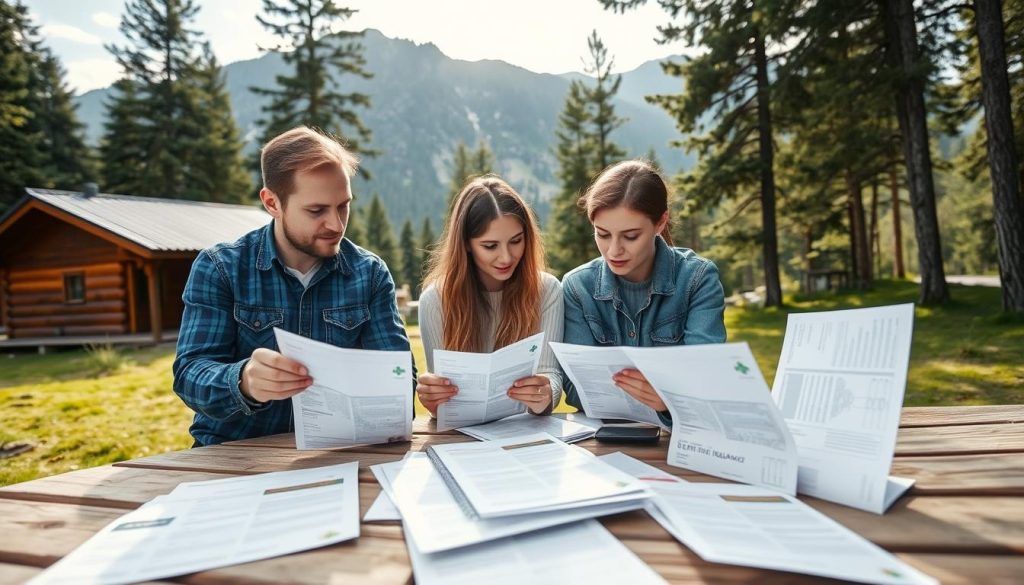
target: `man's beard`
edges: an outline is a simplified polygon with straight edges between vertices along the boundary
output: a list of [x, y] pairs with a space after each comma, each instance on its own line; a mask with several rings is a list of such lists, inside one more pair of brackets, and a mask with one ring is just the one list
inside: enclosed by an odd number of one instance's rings
[[[287, 225], [282, 222], [282, 226], [285, 238], [293, 248], [313, 258], [326, 259], [336, 256], [339, 250], [340, 242], [332, 247], [331, 251], [325, 254], [317, 250], [316, 243], [316, 239], [309, 243], [303, 243], [289, 231]], [[321, 234], [324, 236], [331, 234]]]

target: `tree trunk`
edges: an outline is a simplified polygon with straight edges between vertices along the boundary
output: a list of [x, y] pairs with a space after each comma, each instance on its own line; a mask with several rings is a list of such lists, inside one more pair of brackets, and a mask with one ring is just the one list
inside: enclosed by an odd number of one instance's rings
[[805, 230], [803, 241], [803, 252], [804, 276], [803, 289], [804, 293], [811, 293], [813, 284], [811, 275], [812, 267], [812, 263], [810, 255], [813, 249], [813, 228], [809, 227]]
[[975, 0], [974, 5], [981, 66], [982, 96], [984, 107], [988, 155], [993, 196], [995, 224], [1003, 307], [1005, 311], [1024, 312], [1024, 205], [1018, 181], [1018, 172], [1004, 42], [1004, 32], [1000, 0]]
[[779, 267], [776, 221], [775, 190], [773, 167], [773, 148], [767, 61], [764, 34], [757, 30], [755, 41], [755, 51], [757, 90], [759, 146], [760, 153], [761, 199], [763, 242], [763, 261], [765, 274], [766, 296], [765, 307], [781, 307], [782, 301]]
[[899, 195], [899, 186], [896, 166], [892, 165], [889, 170], [890, 176], [891, 200], [891, 212], [893, 224], [894, 249], [893, 273], [893, 277], [898, 280], [904, 280], [906, 277], [903, 254], [902, 239], [902, 224]]
[[950, 298], [945, 279], [940, 236], [936, 211], [935, 195], [927, 125], [927, 113], [924, 101], [924, 79], [921, 73], [912, 0], [884, 0], [884, 6], [887, 43], [887, 55], [891, 65], [899, 74], [896, 90], [896, 111], [901, 133], [917, 239], [921, 285], [919, 302], [926, 305], [944, 303]]
[[863, 291], [872, 287], [872, 266], [869, 254], [869, 245], [866, 226], [861, 183], [857, 177], [848, 174], [846, 180], [850, 205], [851, 221], [851, 236], [856, 268], [854, 274], [855, 280], [854, 287]]
[[872, 268], [873, 266], [872, 281], [876, 274], [881, 277], [880, 260], [881, 255], [880, 252], [878, 232], [878, 184], [877, 177], [872, 179], [871, 192], [871, 215], [869, 233], [869, 258]]

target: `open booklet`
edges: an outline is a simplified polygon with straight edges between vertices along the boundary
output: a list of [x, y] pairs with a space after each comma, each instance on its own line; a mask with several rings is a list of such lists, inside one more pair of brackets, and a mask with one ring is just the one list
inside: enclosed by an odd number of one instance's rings
[[772, 393], [794, 437], [799, 455], [799, 492], [871, 512], [883, 514], [898, 497], [911, 487], [913, 480], [889, 477], [902, 408], [911, 346], [914, 312], [912, 303], [892, 306], [790, 315]]
[[537, 416], [524, 413], [481, 425], [459, 428], [458, 431], [479, 440], [493, 440], [540, 432], [549, 434], [567, 443], [577, 442], [593, 437], [602, 425], [600, 421], [583, 416], [578, 416], [571, 420], [560, 417], [565, 415]]
[[414, 453], [405, 460], [375, 465], [371, 469], [383, 489], [382, 495], [387, 494], [398, 508], [406, 533], [423, 553], [433, 553], [477, 544], [509, 536], [595, 517], [614, 514], [643, 508], [647, 500], [615, 502], [557, 511], [532, 513], [496, 518], [478, 518], [465, 512], [425, 453]]
[[[642, 372], [668, 407], [673, 423], [667, 462], [671, 465], [750, 484], [766, 486], [795, 495], [798, 469], [796, 447], [782, 416], [772, 399], [765, 381], [746, 343], [634, 348], [624, 347], [616, 348], [628, 365]], [[599, 363], [610, 349], [551, 343], [566, 373], [580, 363]], [[591, 389], [586, 386], [576, 385], [581, 397]], [[613, 386], [618, 394], [625, 395], [625, 391]], [[610, 378], [607, 368], [604, 375]]]
[[418, 585], [517, 585], [523, 583], [534, 585], [560, 585], [576, 583], [619, 585], [625, 583], [632, 585], [665, 584], [665, 580], [594, 519], [506, 538], [451, 551], [426, 554], [419, 550], [409, 531], [405, 532], [411, 565]]
[[574, 384], [583, 409], [587, 416], [602, 419], [626, 419], [664, 427], [655, 410], [637, 400], [617, 387], [612, 379], [613, 375], [626, 368], [636, 368], [623, 347], [597, 347], [551, 342], [550, 345], [565, 373]]
[[492, 441], [428, 446], [427, 453], [446, 485], [469, 517], [491, 518], [521, 514], [577, 508], [603, 503], [645, 500], [648, 495], [642, 483], [598, 459], [584, 449], [564, 443], [547, 434], [540, 433]]
[[275, 333], [280, 353], [305, 365], [314, 384], [292, 398], [297, 449], [324, 449], [410, 440], [412, 433], [413, 405], [412, 387], [412, 356], [410, 351], [384, 351], [340, 348], [275, 328]]
[[515, 381], [536, 374], [545, 335], [541, 332], [488, 354], [439, 350], [434, 350], [434, 374], [447, 378], [458, 388], [458, 393], [437, 408], [437, 430], [442, 431], [479, 424], [526, 412], [526, 406], [521, 402], [509, 398], [507, 392]]
[[283, 555], [348, 540], [359, 536], [358, 462], [339, 465], [181, 484], [170, 494], [159, 497], [112, 522], [83, 544], [31, 581], [34, 585], [53, 584], [98, 584], [148, 581]]

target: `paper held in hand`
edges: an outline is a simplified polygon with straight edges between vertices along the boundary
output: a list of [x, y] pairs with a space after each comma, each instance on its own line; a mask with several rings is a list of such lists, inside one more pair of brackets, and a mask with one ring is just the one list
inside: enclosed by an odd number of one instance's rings
[[794, 437], [799, 455], [798, 492], [882, 515], [913, 484], [913, 480], [889, 476], [903, 403], [912, 338], [914, 311], [913, 303], [892, 306], [790, 315], [772, 393]]
[[434, 374], [449, 379], [458, 389], [458, 393], [437, 408], [437, 430], [442, 431], [480, 424], [526, 412], [525, 404], [508, 397], [507, 392], [515, 381], [535, 374], [537, 369], [544, 342], [543, 332], [509, 345], [491, 353], [476, 353], [441, 350], [434, 350]]
[[292, 398], [297, 449], [325, 449], [411, 440], [413, 412], [412, 356], [410, 351], [384, 351], [340, 348], [275, 328], [275, 333], [280, 353], [305, 365], [314, 383], [308, 388]]

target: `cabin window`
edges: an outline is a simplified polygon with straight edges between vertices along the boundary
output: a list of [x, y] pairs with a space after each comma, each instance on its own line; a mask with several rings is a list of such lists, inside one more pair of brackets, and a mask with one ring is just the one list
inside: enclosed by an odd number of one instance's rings
[[80, 273], [64, 274], [64, 295], [66, 303], [85, 303], [85, 283], [84, 274]]

